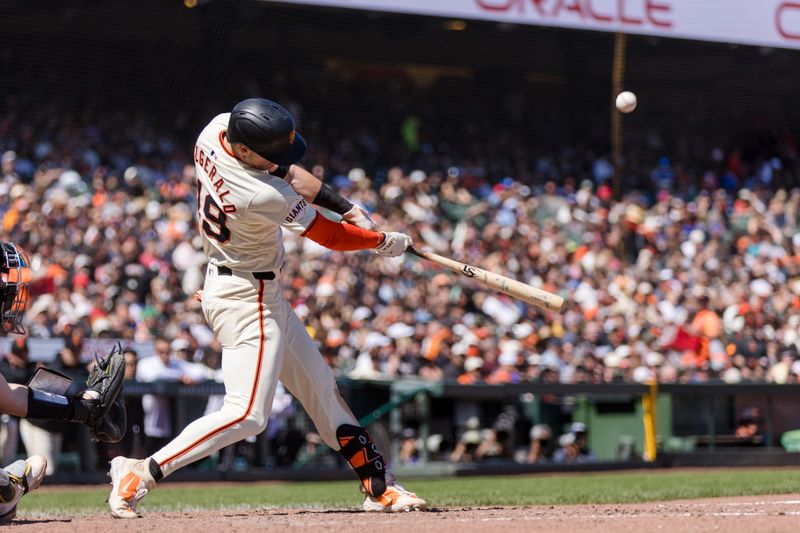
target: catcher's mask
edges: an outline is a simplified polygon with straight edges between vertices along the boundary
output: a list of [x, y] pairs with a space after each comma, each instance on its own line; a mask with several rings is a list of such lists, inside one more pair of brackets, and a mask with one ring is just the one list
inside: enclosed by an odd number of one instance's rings
[[30, 268], [27, 256], [13, 244], [9, 243], [0, 243], [0, 330], [7, 333], [24, 334], [25, 330], [21, 324], [28, 300], [29, 283], [23, 279], [23, 268]]

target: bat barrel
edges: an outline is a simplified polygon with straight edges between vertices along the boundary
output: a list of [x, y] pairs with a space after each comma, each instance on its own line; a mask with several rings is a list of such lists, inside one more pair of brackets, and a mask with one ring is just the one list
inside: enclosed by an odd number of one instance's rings
[[444, 266], [466, 277], [471, 278], [487, 286], [543, 309], [562, 313], [566, 307], [565, 299], [557, 295], [496, 273], [492, 273], [471, 265], [464, 263], [432, 253], [417, 250], [410, 246], [407, 251], [412, 254]]

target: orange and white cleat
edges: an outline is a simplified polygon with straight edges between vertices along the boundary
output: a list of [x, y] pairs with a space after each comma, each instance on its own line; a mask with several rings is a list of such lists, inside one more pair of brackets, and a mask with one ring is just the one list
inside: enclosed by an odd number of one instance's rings
[[0, 474], [0, 525], [9, 523], [16, 517], [17, 506], [22, 496], [39, 487], [45, 475], [47, 463], [46, 458], [40, 455], [34, 455], [24, 460], [19, 460], [3, 468]]
[[109, 475], [111, 479], [112, 489], [108, 501], [112, 516], [119, 518], [137, 518], [141, 516], [137, 511], [138, 502], [151, 490], [155, 487], [156, 483], [149, 470], [147, 463], [148, 459], [143, 460], [131, 459], [123, 457], [116, 457], [111, 461]]
[[406, 490], [400, 485], [395, 482], [387, 485], [386, 489], [383, 494], [377, 497], [373, 497], [366, 493], [365, 489], [361, 486], [361, 492], [365, 493], [365, 500], [362, 507], [364, 511], [371, 512], [399, 512], [422, 511], [427, 510], [427, 502], [419, 497], [415, 494]]

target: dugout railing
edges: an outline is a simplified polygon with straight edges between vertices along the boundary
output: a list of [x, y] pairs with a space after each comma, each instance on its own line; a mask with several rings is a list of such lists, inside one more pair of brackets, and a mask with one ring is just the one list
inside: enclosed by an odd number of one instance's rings
[[[780, 446], [780, 438], [785, 432], [800, 428], [800, 385], [746, 384], [660, 384], [655, 397], [653, 412], [658, 453], [651, 462], [644, 462], [644, 399], [654, 392], [650, 386], [636, 383], [600, 384], [556, 384], [526, 383], [503, 385], [462, 385], [444, 382], [435, 383], [418, 380], [386, 381], [339, 379], [340, 391], [361, 421], [370, 428], [381, 447], [397, 458], [399, 441], [405, 429], [413, 425], [420, 443], [428, 444], [432, 436], [450, 432], [451, 445], [464, 430], [457, 417], [466, 404], [484, 413], [498, 413], [510, 405], [523, 405], [524, 429], [534, 423], [547, 422], [558, 432], [568, 431], [570, 422], [583, 421], [589, 427], [590, 445], [598, 450], [612, 449], [624, 439], [633, 443], [633, 452], [621, 457], [600, 453], [594, 462], [581, 464], [527, 464], [509, 459], [453, 464], [447, 461], [447, 454], [436, 454], [426, 445], [420, 446], [418, 463], [396, 467], [405, 475], [465, 475], [527, 473], [564, 470], [586, 470], [699, 465], [800, 465], [800, 453], [789, 452]], [[348, 469], [323, 445], [318, 452], [324, 460], [278, 466], [263, 462], [224, 470], [217, 468], [192, 468], [176, 473], [175, 480], [229, 479], [234, 480], [280, 479], [351, 479]], [[223, 385], [214, 382], [192, 385], [126, 382], [123, 394], [132, 399], [150, 393], [170, 398], [175, 432], [202, 414], [209, 396], [224, 393]], [[763, 413], [763, 441], [759, 444], [731, 442], [739, 411], [754, 406]], [[102, 482], [103, 472], [65, 469], [52, 478], [54, 482]], [[310, 421], [300, 408], [293, 422], [303, 432], [314, 429]], [[520, 432], [518, 445], [524, 447], [527, 437]]]
[[[455, 433], [449, 437], [455, 440], [460, 429], [457, 419], [447, 423], [448, 411], [453, 419], [464, 403], [486, 407], [482, 412], [498, 411], [502, 406], [526, 404], [534, 406], [521, 413], [531, 423], [548, 422], [558, 434], [576, 419], [588, 424], [593, 444], [600, 446], [615, 430], [632, 433], [637, 458], [644, 454], [646, 445], [645, 418], [649, 411], [641, 403], [650, 396], [654, 398], [651, 414], [659, 455], [694, 452], [705, 454], [730, 450], [737, 447], [747, 448], [748, 453], [779, 451], [781, 434], [800, 427], [800, 385], [702, 383], [698, 384], [659, 384], [655, 392], [650, 385], [635, 383], [592, 384], [525, 383], [501, 385], [462, 385], [454, 383], [416, 380], [399, 380], [391, 381], [338, 379], [340, 390], [363, 424], [379, 428], [384, 434], [378, 437], [395, 443], [406, 427], [413, 426], [421, 442], [433, 435], [447, 430]], [[222, 384], [181, 385], [166, 383], [127, 383], [125, 395], [159, 394], [172, 397], [177, 432], [195, 417], [200, 400], [212, 394], [223, 394]], [[761, 443], [732, 441], [741, 410], [755, 407], [761, 412]], [[421, 463], [429, 462], [431, 453], [427, 445], [420, 448]], [[607, 454], [601, 454], [602, 460], [615, 460]], [[559, 412], [557, 417], [542, 411], [549, 410]], [[491, 421], [483, 421], [484, 428]]]

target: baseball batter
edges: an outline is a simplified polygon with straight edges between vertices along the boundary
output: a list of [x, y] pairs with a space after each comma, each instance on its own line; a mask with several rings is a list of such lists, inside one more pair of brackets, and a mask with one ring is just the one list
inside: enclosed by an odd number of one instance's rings
[[[226, 393], [222, 409], [195, 421], [166, 446], [144, 461], [119, 457], [111, 461], [112, 490], [108, 502], [113, 515], [122, 518], [137, 518], [136, 505], [163, 477], [218, 450], [264, 430], [278, 379], [303, 404], [326, 444], [339, 451], [358, 474], [365, 497], [364, 510], [385, 512], [426, 508], [426, 502], [399, 486], [387, 472], [382, 456], [339, 395], [333, 373], [287, 300], [277, 279], [284, 257], [282, 233], [284, 229], [312, 240], [329, 249], [342, 251], [372, 249], [382, 256], [400, 256], [413, 241], [403, 233], [370, 231], [373, 224], [366, 214], [295, 164], [306, 153], [306, 142], [295, 129], [294, 120], [285, 108], [267, 99], [248, 99], [237, 104], [231, 113], [216, 116], [199, 135], [194, 151], [197, 179], [198, 222], [209, 263], [203, 289], [202, 306], [206, 318], [223, 347], [222, 370]], [[336, 223], [321, 215], [311, 203], [342, 213], [349, 223]]]

